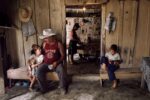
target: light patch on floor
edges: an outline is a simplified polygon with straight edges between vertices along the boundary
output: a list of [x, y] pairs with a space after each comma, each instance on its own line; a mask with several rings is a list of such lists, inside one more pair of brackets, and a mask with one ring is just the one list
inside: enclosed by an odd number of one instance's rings
[[88, 82], [87, 81], [81, 82], [74, 82], [70, 85], [69, 92], [67, 95], [61, 95], [60, 90], [58, 89], [52, 90], [49, 92], [45, 94], [41, 94], [37, 92], [27, 92], [27, 93], [14, 98], [9, 100], [149, 100], [150, 96], [150, 93], [146, 90], [142, 90], [140, 87], [140, 81], [135, 80], [125, 81], [121, 80], [121, 81], [117, 89], [112, 89], [110, 88], [111, 86], [110, 82], [108, 81], [105, 82], [104, 87], [100, 87], [100, 85], [98, 81]]

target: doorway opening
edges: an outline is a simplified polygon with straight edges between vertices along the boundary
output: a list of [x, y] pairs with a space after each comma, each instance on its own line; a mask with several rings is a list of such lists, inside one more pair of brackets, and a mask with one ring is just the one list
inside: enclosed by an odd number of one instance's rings
[[[101, 28], [101, 5], [97, 4], [93, 4], [95, 5], [82, 5], [66, 6], [66, 44], [67, 50], [66, 48], [67, 60], [67, 68], [68, 74], [97, 74], [98, 72], [99, 60], [100, 54]], [[75, 32], [77, 36], [79, 39], [77, 42], [76, 47], [77, 45], [77, 49], [73, 56], [73, 59], [75, 63], [70, 63], [71, 58], [70, 49], [71, 45], [72, 47], [70, 40], [74, 39], [73, 38], [74, 33], [73, 30], [75, 24], [78, 24], [79, 26], [79, 27]], [[73, 49], [74, 51], [74, 48]]]

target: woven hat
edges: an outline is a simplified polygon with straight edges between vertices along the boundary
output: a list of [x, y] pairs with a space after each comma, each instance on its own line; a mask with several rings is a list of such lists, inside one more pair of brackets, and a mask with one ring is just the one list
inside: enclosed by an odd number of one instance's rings
[[23, 8], [19, 8], [19, 18], [21, 22], [28, 22], [30, 19], [32, 15], [32, 11], [31, 7], [25, 7]]
[[56, 35], [57, 34], [51, 31], [53, 30], [49, 29], [44, 29], [42, 33], [43, 34], [38, 37], [41, 39], [42, 39]]

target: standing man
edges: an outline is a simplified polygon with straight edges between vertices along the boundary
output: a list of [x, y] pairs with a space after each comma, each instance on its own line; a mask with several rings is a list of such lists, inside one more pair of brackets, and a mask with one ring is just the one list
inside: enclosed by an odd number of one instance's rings
[[66, 75], [64, 71], [63, 65], [63, 61], [65, 57], [64, 50], [62, 43], [59, 42], [56, 38], [56, 33], [54, 33], [50, 30], [52, 29], [45, 29], [42, 34], [44, 35], [39, 36], [39, 38], [44, 40], [42, 46], [42, 47], [44, 51], [44, 63], [38, 67], [37, 74], [37, 76], [40, 87], [41, 92], [45, 93], [46, 92], [48, 91], [48, 86], [46, 80], [46, 76], [47, 72], [54, 71], [56, 71], [58, 75], [59, 79], [60, 83], [59, 81], [59, 86], [63, 91], [64, 94], [68, 93], [67, 92]]

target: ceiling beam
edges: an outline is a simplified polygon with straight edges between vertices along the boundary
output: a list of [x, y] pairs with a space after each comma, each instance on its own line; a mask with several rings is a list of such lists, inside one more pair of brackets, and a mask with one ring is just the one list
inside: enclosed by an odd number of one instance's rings
[[106, 3], [110, 0], [65, 0], [65, 5], [68, 6], [81, 5], [89, 5], [102, 4]]

